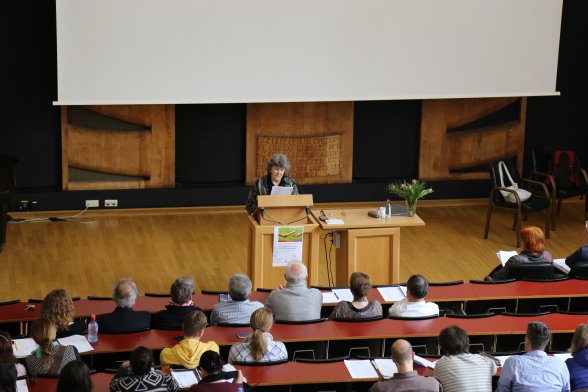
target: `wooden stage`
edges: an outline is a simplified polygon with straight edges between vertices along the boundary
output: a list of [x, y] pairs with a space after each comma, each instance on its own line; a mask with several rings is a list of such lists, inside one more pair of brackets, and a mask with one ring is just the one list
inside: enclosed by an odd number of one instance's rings
[[[70, 221], [9, 223], [4, 251], [0, 255], [0, 302], [15, 299], [41, 298], [53, 288], [65, 288], [71, 296], [109, 296], [114, 280], [128, 275], [134, 278], [141, 292], [168, 292], [171, 282], [181, 274], [195, 277], [198, 289], [221, 290], [226, 288], [228, 279], [233, 273], [246, 271], [248, 243], [248, 221], [243, 206], [223, 207], [144, 210], [90, 210], [80, 216], [85, 224]], [[483, 239], [488, 199], [420, 201], [417, 213], [427, 224], [423, 227], [402, 228], [400, 246], [400, 276], [405, 281], [411, 274], [420, 273], [432, 281], [482, 279], [497, 263], [496, 250], [516, 250], [515, 234], [511, 231], [513, 214], [493, 213], [488, 241]], [[565, 258], [582, 244], [584, 201], [564, 200], [556, 229], [548, 241], [548, 250], [557, 258]], [[80, 211], [63, 211], [46, 213], [11, 213], [12, 218], [59, 217], [74, 215]], [[375, 208], [380, 202], [370, 203], [320, 204], [313, 209], [366, 207]], [[321, 244], [319, 273], [320, 285], [328, 285], [324, 244]], [[530, 214], [526, 225], [543, 226], [544, 216], [542, 212]], [[334, 248], [331, 253], [334, 260]]]

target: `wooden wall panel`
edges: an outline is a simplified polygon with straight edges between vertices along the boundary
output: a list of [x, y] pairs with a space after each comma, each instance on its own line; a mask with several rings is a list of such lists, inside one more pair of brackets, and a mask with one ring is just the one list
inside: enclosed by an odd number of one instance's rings
[[[119, 105], [114, 106], [85, 106], [84, 109], [103, 116], [143, 126], [145, 130], [99, 129], [72, 123], [68, 122], [68, 107], [62, 107], [62, 173], [63, 189], [69, 190], [90, 189], [168, 188], [175, 187], [175, 107], [171, 105]], [[76, 168], [113, 176], [129, 176], [128, 180], [115, 179], [100, 181], [72, 180], [69, 175], [69, 168]]]
[[[424, 180], [484, 179], [489, 177], [488, 171], [452, 172], [452, 170], [473, 168], [503, 158], [517, 156], [517, 162], [521, 173], [523, 160], [526, 114], [526, 98], [485, 98], [481, 99], [458, 99], [424, 100], [422, 106], [419, 169], [419, 177]], [[521, 100], [518, 119], [500, 124], [481, 128], [475, 128], [462, 131], [448, 132], [448, 130], [466, 125], [504, 108], [517, 100]]]
[[[301, 184], [328, 183], [350, 183], [352, 179], [353, 139], [353, 118], [354, 102], [309, 102], [305, 103], [261, 103], [247, 104], [246, 172], [246, 182], [251, 185], [258, 177], [256, 170], [258, 163], [256, 159], [258, 148], [257, 142], [258, 136], [293, 137], [315, 137], [335, 135], [340, 135], [341, 150], [339, 175], [295, 178], [297, 182]], [[290, 157], [294, 169], [297, 163], [301, 165], [306, 162], [297, 162], [296, 157]], [[259, 158], [265, 163], [269, 157]]]

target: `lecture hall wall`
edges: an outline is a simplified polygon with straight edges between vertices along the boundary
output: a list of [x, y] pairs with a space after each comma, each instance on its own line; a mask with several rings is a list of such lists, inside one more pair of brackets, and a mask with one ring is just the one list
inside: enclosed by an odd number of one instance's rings
[[[55, 1], [11, 0], [4, 5], [7, 16], [4, 23], [4, 100], [0, 130], [0, 153], [18, 157], [16, 173], [18, 191], [13, 200], [37, 200], [40, 210], [74, 210], [83, 208], [85, 199], [117, 198], [120, 208], [173, 207], [190, 206], [238, 205], [244, 203], [248, 189], [245, 183], [245, 104], [176, 105], [176, 189], [115, 190], [109, 191], [61, 191], [61, 139], [60, 108], [52, 105], [57, 96], [55, 21]], [[421, 101], [380, 101], [356, 102], [354, 112], [353, 184], [311, 185], [303, 187], [304, 193], [312, 193], [316, 202], [361, 201], [386, 200], [384, 188], [391, 180], [416, 177], [418, 173]], [[587, 72], [588, 60], [583, 55], [588, 29], [580, 9], [581, 2], [564, 0], [557, 88], [561, 96], [528, 98], [527, 110], [524, 169], [530, 168], [530, 149], [547, 147], [576, 149], [580, 153], [584, 167], [588, 166], [588, 151], [585, 141], [585, 95], [588, 90]], [[431, 183], [436, 191], [430, 198], [458, 198], [487, 197], [490, 185], [484, 180], [466, 181], [440, 181]], [[10, 209], [17, 209], [14, 202]]]

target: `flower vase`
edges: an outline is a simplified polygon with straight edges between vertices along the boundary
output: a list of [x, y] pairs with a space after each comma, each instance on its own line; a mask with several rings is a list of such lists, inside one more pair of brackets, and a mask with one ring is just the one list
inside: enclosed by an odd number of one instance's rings
[[416, 215], [417, 200], [416, 202], [416, 200], [411, 202], [411, 201], [406, 200], [407, 211], [407, 215], [408, 217], [412, 217]]

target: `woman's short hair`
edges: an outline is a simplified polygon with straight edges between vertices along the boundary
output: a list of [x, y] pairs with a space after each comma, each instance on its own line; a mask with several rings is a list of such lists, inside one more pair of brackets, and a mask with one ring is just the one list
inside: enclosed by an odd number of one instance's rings
[[88, 366], [81, 360], [74, 360], [64, 366], [60, 373], [56, 392], [90, 392], [92, 388], [92, 383]]
[[150, 349], [143, 346], [140, 346], [133, 350], [130, 356], [130, 362], [133, 373], [137, 375], [142, 375], [150, 372], [153, 365], [153, 355]]
[[194, 292], [194, 282], [192, 278], [187, 276], [178, 277], [172, 284], [170, 291], [172, 301], [178, 304], [183, 304], [189, 302]]
[[442, 352], [447, 355], [456, 355], [469, 352], [469, 338], [467, 334], [464, 330], [459, 327], [454, 325], [443, 329], [440, 333], [439, 338], [439, 344]]
[[0, 391], [5, 392], [16, 392], [17, 372], [16, 366], [14, 362], [4, 360], [0, 360]]
[[572, 338], [571, 347], [571, 353], [574, 354], [584, 349], [588, 348], [588, 324], [579, 324], [576, 328], [574, 334]]
[[207, 373], [212, 374], [217, 373], [221, 371], [223, 367], [223, 362], [221, 356], [216, 352], [211, 350], [207, 350], [201, 355], [199, 363], [199, 367], [207, 372]]
[[73, 319], [75, 314], [75, 309], [71, 298], [64, 289], [55, 289], [48, 293], [45, 297], [41, 305], [40, 314], [40, 318], [48, 319], [54, 322], [59, 330], [66, 330]]
[[271, 171], [274, 166], [276, 166], [284, 169], [285, 173], [286, 173], [290, 172], [291, 166], [290, 162], [285, 154], [280, 153], [276, 153], [271, 156], [266, 165], [266, 169], [268, 173]]
[[361, 272], [353, 272], [350, 277], [350, 289], [352, 293], [355, 298], [366, 297], [369, 293], [371, 289], [371, 282], [369, 276]]
[[532, 253], [542, 253], [545, 249], [545, 237], [544, 233], [540, 227], [532, 226], [522, 228], [519, 235], [522, 242], [525, 250]]

